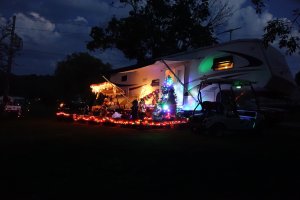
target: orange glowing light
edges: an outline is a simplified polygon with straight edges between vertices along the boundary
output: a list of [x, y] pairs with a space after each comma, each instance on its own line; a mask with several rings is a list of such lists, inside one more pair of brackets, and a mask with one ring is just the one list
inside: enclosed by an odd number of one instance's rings
[[70, 114], [63, 112], [60, 112], [56, 113], [57, 116], [70, 117]]
[[148, 95], [152, 93], [153, 91], [151, 90], [153, 90], [151, 85], [144, 85], [141, 89], [141, 91], [139, 97], [139, 98], [143, 98]]
[[99, 94], [102, 93], [105, 95], [113, 95], [113, 96], [117, 95], [124, 94], [124, 91], [112, 83], [108, 82], [104, 82], [99, 84], [94, 84], [90, 85], [90, 87], [93, 93], [97, 95], [97, 98]]
[[150, 119], [139, 120], [121, 119], [114, 119], [110, 117], [104, 117], [104, 118], [97, 116], [83, 115], [64, 113], [66, 112], [57, 112], [56, 115], [60, 117], [72, 117], [73, 121], [77, 122], [78, 121], [90, 122], [94, 122], [101, 125], [104, 122], [113, 123], [111, 124], [129, 125], [133, 125], [137, 126], [144, 125], [142, 126], [161, 127], [174, 127], [174, 125], [179, 124], [183, 124], [188, 122], [188, 119], [182, 118], [184, 119], [179, 119], [167, 121], [157, 122], [153, 121]]
[[222, 61], [218, 62], [214, 68], [214, 70], [218, 70], [219, 71], [223, 70], [232, 69], [233, 67], [233, 62], [228, 60], [224, 61]]

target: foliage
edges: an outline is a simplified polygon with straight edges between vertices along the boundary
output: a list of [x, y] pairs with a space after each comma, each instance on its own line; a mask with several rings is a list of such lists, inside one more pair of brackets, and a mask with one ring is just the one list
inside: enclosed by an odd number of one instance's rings
[[[52, 76], [48, 76], [26, 75], [13, 75], [13, 73], [10, 77], [11, 82], [10, 87], [10, 91], [9, 95], [14, 96], [18, 96], [23, 97], [27, 99], [38, 99], [41, 101], [49, 103], [54, 103], [58, 96], [56, 89], [55, 91], [54, 82], [54, 77]], [[4, 83], [5, 79], [5, 73], [1, 71], [0, 72], [0, 83]], [[3, 95], [4, 91], [4, 84], [0, 84], [0, 96]]]
[[218, 42], [213, 35], [214, 29], [222, 24], [230, 14], [227, 4], [222, 4], [219, 11], [211, 15], [209, 8], [209, 3], [217, 0], [173, 0], [156, 1], [150, 0], [120, 0], [120, 2], [126, 6], [130, 6], [131, 10], [128, 17], [118, 19], [114, 16], [105, 28], [97, 27], [93, 27], [90, 34], [92, 40], [87, 45], [88, 50], [104, 50], [108, 48], [117, 48], [121, 50], [128, 59], [136, 59], [140, 64], [150, 58], [155, 58], [169, 54], [187, 50], [187, 49], [210, 45]]
[[7, 61], [8, 49], [9, 45], [8, 47], [7, 37], [8, 38], [10, 33], [9, 28], [10, 27], [6, 24], [1, 24], [0, 27], [0, 69], [4, 70], [4, 68], [7, 64]]
[[250, 1], [254, 4], [256, 12], [256, 13], [261, 14], [263, 9], [265, 6], [264, 0], [252, 0]]
[[99, 83], [104, 81], [101, 76], [108, 72], [112, 67], [108, 64], [103, 64], [102, 61], [94, 57], [87, 53], [74, 53], [67, 56], [64, 60], [57, 63], [57, 67], [55, 71], [55, 75], [58, 86], [58, 89], [60, 93], [62, 98], [67, 99], [73, 98], [76, 96], [81, 98], [85, 98], [91, 94], [89, 86], [93, 83]]
[[13, 39], [14, 42], [13, 43], [11, 47], [10, 44], [10, 40], [12, 28], [12, 24], [10, 23], [0, 23], [0, 70], [5, 71], [7, 71], [8, 59], [10, 52], [13, 56], [17, 51], [21, 50], [22, 44], [22, 39], [16, 34], [14, 34]]
[[[298, 31], [293, 31], [294, 27], [292, 22], [286, 19], [276, 19], [268, 22], [267, 26], [264, 29], [265, 33], [263, 36], [263, 40], [266, 47], [269, 43], [273, 43], [278, 37], [279, 41], [279, 47], [282, 48], [287, 48], [286, 53], [290, 55], [296, 52], [300, 52], [300, 36], [299, 38], [300, 32]], [[299, 11], [298, 18], [300, 13]]]
[[[300, 21], [299, 23], [300, 15], [300, 9], [298, 8], [294, 10], [293, 11], [293, 19], [289, 20], [285, 18], [275, 19], [269, 21], [264, 29], [263, 41], [265, 46], [267, 46], [272, 43], [273, 43], [278, 39], [280, 49], [281, 48], [286, 49], [286, 53], [290, 55], [294, 53], [300, 53]], [[251, 0], [255, 7], [257, 13], [261, 14], [262, 10], [265, 6], [264, 0]]]

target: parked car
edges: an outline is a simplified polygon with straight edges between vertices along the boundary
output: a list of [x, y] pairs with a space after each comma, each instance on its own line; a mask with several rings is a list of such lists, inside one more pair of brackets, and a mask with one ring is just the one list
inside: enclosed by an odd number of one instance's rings
[[26, 105], [26, 103], [25, 98], [21, 97], [9, 96], [5, 101], [3, 97], [0, 97], [0, 110], [1, 116], [6, 117], [18, 117], [16, 118], [23, 116], [26, 112], [28, 108]]

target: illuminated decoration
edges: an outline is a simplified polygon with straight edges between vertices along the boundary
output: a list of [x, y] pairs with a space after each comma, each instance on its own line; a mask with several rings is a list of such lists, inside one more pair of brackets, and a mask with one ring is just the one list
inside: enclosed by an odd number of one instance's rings
[[169, 75], [166, 80], [166, 83], [165, 83], [167, 87], [171, 87], [173, 84], [173, 80]]
[[139, 99], [143, 99], [145, 101], [149, 100], [153, 98], [157, 99], [158, 97], [159, 89], [154, 90], [156, 91], [151, 91], [154, 89], [149, 85], [144, 85], [141, 90], [141, 92], [139, 96]]
[[162, 86], [161, 85], [162, 95], [160, 100], [157, 104], [155, 109], [153, 113], [153, 118], [158, 121], [165, 120], [169, 120], [176, 117], [177, 102], [176, 99], [177, 99], [174, 88], [173, 83], [174, 83], [172, 77], [169, 75], [167, 75], [167, 76]]
[[225, 57], [215, 58], [213, 62], [213, 64], [212, 69], [216, 71], [219, 71], [231, 69], [233, 68], [233, 57], [231, 56], [227, 56]]
[[125, 119], [114, 119], [111, 117], [104, 117], [85, 115], [71, 114], [63, 112], [60, 112], [56, 113], [56, 116], [62, 118], [66, 118], [66, 119], [70, 118], [75, 122], [82, 122], [93, 123], [101, 125], [106, 124], [110, 124], [126, 126], [143, 126], [156, 128], [160, 128], [169, 127], [173, 128], [177, 125], [187, 124], [188, 123], [188, 119], [187, 118], [183, 118], [165, 121], [155, 121], [151, 118], [144, 118], [144, 120], [138, 120], [140, 119], [135, 120]]
[[57, 112], [56, 115], [58, 117], [69, 117], [72, 115], [64, 112]]
[[90, 85], [90, 88], [93, 90], [91, 91], [97, 95], [97, 98], [100, 93], [101, 93], [108, 96], [115, 96], [120, 94], [124, 94], [124, 92], [115, 85], [112, 83], [108, 82], [104, 82], [99, 84], [94, 84]]
[[[162, 97], [159, 103], [157, 103], [160, 90], [156, 89], [154, 92], [152, 87], [147, 86], [143, 87], [140, 95], [140, 99], [146, 100], [153, 99], [152, 104], [160, 108], [156, 110], [162, 115], [162, 120], [158, 121], [153, 117], [145, 117], [142, 119], [133, 119], [127, 116], [125, 112], [119, 115], [118, 118], [114, 118], [114, 115], [109, 115], [113, 113], [111, 113], [105, 116], [97, 115], [99, 116], [80, 114], [75, 114], [69, 113], [65, 111], [61, 112], [61, 108], [65, 105], [61, 104], [56, 115], [58, 119], [66, 119], [71, 120], [75, 122], [80, 122], [98, 124], [102, 125], [111, 124], [122, 127], [125, 126], [133, 127], [136, 126], [141, 126], [157, 128], [162, 128], [167, 127], [172, 128], [178, 125], [185, 124], [188, 122], [188, 118], [178, 117], [175, 118], [176, 110], [176, 96], [174, 90], [173, 84], [173, 80], [170, 75], [165, 79], [165, 83], [162, 87]], [[118, 90], [119, 89], [109, 82], [103, 82], [105, 83], [91, 85], [92, 92], [96, 94], [103, 93], [106, 95], [112, 94], [115, 95], [122, 92], [120, 88], [119, 92]], [[124, 113], [124, 119], [122, 117]]]
[[169, 105], [165, 104], [163, 106], [163, 110], [165, 111], [169, 111], [170, 109], [169, 110]]
[[[152, 99], [153, 102], [156, 102], [158, 98], [159, 90], [160, 89], [157, 89], [154, 91], [147, 93], [146, 94], [148, 86], [144, 89], [144, 92], [143, 89], [142, 89], [140, 97], [140, 99], [143, 99], [145, 101]], [[153, 101], [154, 100], [156, 101]]]
[[144, 85], [143, 87], [142, 85], [141, 91], [139, 97], [140, 99], [145, 97], [147, 95], [151, 93], [152, 91], [152, 87], [149, 85]]
[[93, 84], [89, 87], [91, 88], [93, 93], [98, 94], [96, 93], [100, 93], [104, 90], [113, 89], [113, 87], [110, 83], [106, 82], [99, 84]]

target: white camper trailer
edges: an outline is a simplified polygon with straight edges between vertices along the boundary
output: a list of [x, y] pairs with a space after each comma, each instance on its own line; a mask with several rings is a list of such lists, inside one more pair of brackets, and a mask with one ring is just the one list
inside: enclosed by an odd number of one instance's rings
[[[254, 82], [254, 88], [262, 94], [268, 92], [284, 95], [290, 95], [296, 87], [293, 78], [283, 55], [271, 45], [267, 48], [264, 47], [261, 40], [253, 39], [232, 41], [225, 43], [181, 53], [168, 56], [158, 59], [151, 64], [144, 66], [133, 66], [115, 70], [111, 76], [110, 81], [122, 88], [130, 99], [138, 99], [158, 89], [160, 89], [166, 77], [169, 75], [173, 78], [175, 91], [177, 96], [177, 101], [178, 107], [186, 111], [194, 109], [197, 103], [197, 98], [198, 88], [201, 81], [209, 78], [236, 79], [242, 79]], [[206, 88], [206, 98], [216, 98], [217, 92], [215, 87], [211, 86]]]

